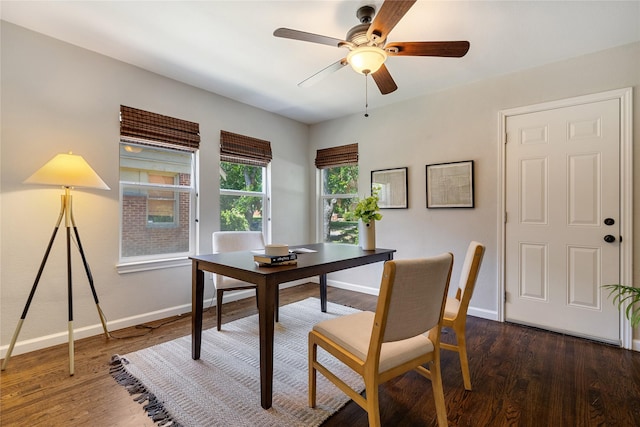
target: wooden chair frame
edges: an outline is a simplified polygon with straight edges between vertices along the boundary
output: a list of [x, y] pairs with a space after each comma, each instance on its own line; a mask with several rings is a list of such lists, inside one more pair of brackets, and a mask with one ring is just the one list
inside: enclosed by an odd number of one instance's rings
[[[454, 331], [456, 338], [456, 344], [442, 343], [440, 345], [442, 349], [458, 352], [460, 361], [465, 390], [472, 390], [466, 343], [466, 321], [468, 306], [474, 290], [485, 249], [483, 245], [477, 242], [471, 242], [465, 260], [466, 262], [468, 257], [472, 257], [467, 265], [469, 269], [461, 272], [461, 286], [458, 287], [455, 298], [459, 303], [457, 312], [454, 317], [449, 317], [446, 311], [443, 320], [443, 326], [450, 328]], [[466, 280], [463, 279], [466, 274]]]
[[[313, 330], [309, 334], [309, 406], [313, 408], [316, 404], [316, 371], [321, 373], [368, 413], [369, 425], [375, 427], [380, 426], [380, 419], [378, 386], [393, 378], [412, 370], [431, 380], [435, 403], [438, 425], [442, 427], [447, 426], [447, 413], [444, 398], [440, 365], [440, 337], [445, 303], [450, 279], [453, 260], [453, 254], [447, 253], [451, 258], [441, 305], [438, 324], [428, 331], [428, 336], [434, 346], [433, 351], [426, 353], [382, 373], [378, 372], [383, 341], [383, 337], [387, 326], [387, 319], [396, 273], [396, 266], [395, 261], [386, 261], [384, 268], [380, 293], [373, 323], [373, 328], [366, 360], [362, 360], [323, 335]], [[358, 393], [324, 366], [317, 359], [317, 349], [318, 345], [362, 376], [365, 384], [365, 397]], [[430, 364], [430, 369], [424, 368], [423, 364]]]

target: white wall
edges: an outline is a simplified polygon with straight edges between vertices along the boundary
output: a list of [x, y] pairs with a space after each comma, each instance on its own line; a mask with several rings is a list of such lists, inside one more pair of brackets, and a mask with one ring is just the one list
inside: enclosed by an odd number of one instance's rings
[[[498, 232], [498, 175], [499, 137], [498, 114], [501, 110], [626, 87], [634, 87], [634, 140], [640, 141], [640, 113], [638, 88], [640, 84], [640, 42], [629, 45], [501, 77], [451, 89], [384, 108], [372, 110], [376, 97], [369, 98], [369, 118], [359, 114], [310, 126], [311, 150], [355, 142], [359, 144], [360, 188], [364, 191], [370, 186], [370, 170], [407, 166], [409, 170], [409, 210], [383, 210], [384, 218], [376, 225], [378, 247], [397, 248], [397, 259], [453, 251], [458, 260], [462, 260], [469, 240], [477, 240], [487, 244], [487, 249], [470, 309], [473, 314], [496, 319], [498, 306], [497, 236]], [[475, 160], [475, 209], [426, 209], [425, 182], [425, 164], [463, 160]], [[374, 294], [380, 283], [379, 265], [332, 274], [329, 282], [347, 287], [368, 287]], [[635, 242], [640, 242], [640, 174], [635, 174], [634, 233]], [[634, 251], [634, 277], [640, 277], [640, 251]], [[454, 265], [452, 283], [457, 283], [461, 266], [460, 261]], [[639, 164], [640, 150], [635, 149], [634, 164]], [[315, 171], [310, 171], [310, 177], [315, 178]]]
[[[119, 211], [118, 193], [119, 137], [119, 105], [126, 105], [200, 123], [201, 136], [200, 165], [200, 252], [211, 252], [211, 232], [218, 229], [219, 134], [222, 129], [271, 141], [274, 158], [272, 163], [273, 209], [273, 240], [293, 244], [306, 243], [309, 209], [304, 196], [310, 186], [307, 173], [308, 126], [154, 74], [126, 64], [21, 28], [2, 21], [1, 36], [1, 191], [1, 346], [4, 354], [29, 293], [59, 212], [61, 189], [21, 184], [27, 177], [58, 153], [72, 151], [83, 156], [112, 189], [108, 191], [73, 191], [74, 215], [95, 282], [101, 305], [113, 329], [191, 310], [191, 268], [182, 267], [127, 274], [117, 274]], [[21, 333], [15, 354], [66, 340], [67, 310], [65, 232], [60, 229]], [[99, 320], [79, 255], [73, 247], [75, 328], [80, 329], [77, 337], [101, 332]], [[205, 299], [213, 295], [211, 282], [207, 281]]]
[[[453, 251], [460, 260], [471, 238], [487, 243], [487, 251], [472, 304], [472, 313], [492, 319], [497, 311], [497, 228], [498, 112], [504, 109], [630, 86], [634, 87], [634, 138], [640, 139], [640, 112], [637, 88], [640, 84], [640, 43], [444, 91], [381, 109], [370, 109], [368, 119], [358, 114], [310, 127], [156, 75], [128, 65], [2, 22], [1, 59], [1, 118], [0, 297], [1, 347], [3, 355], [29, 292], [57, 216], [60, 190], [23, 185], [22, 181], [57, 153], [71, 150], [84, 156], [113, 190], [109, 191], [75, 191], [74, 213], [92, 270], [103, 310], [116, 327], [190, 310], [190, 269], [186, 267], [120, 275], [115, 272], [118, 253], [118, 108], [122, 104], [199, 122], [202, 136], [200, 159], [201, 204], [200, 221], [200, 251], [208, 252], [211, 232], [218, 228], [218, 145], [220, 128], [272, 141], [273, 153], [273, 240], [293, 244], [314, 240], [316, 213], [314, 156], [317, 148], [359, 142], [362, 193], [368, 188], [370, 170], [409, 166], [409, 210], [383, 210], [384, 218], [377, 226], [377, 246], [397, 248], [397, 259]], [[22, 345], [13, 354], [66, 340], [66, 278], [63, 234], [56, 243], [20, 338]], [[476, 209], [427, 210], [425, 206], [425, 164], [469, 159], [475, 160]], [[74, 255], [74, 295], [76, 328], [86, 328], [85, 335], [100, 333], [98, 319], [79, 258]], [[376, 294], [382, 265], [374, 265], [330, 275], [330, 283]], [[640, 174], [635, 174], [635, 219], [639, 210]], [[640, 274], [639, 250], [634, 255], [634, 275]], [[640, 222], [636, 221], [635, 240], [640, 242]], [[453, 282], [457, 282], [460, 265], [455, 264]], [[370, 107], [375, 107], [375, 97], [370, 98]], [[633, 154], [637, 163], [640, 150]]]

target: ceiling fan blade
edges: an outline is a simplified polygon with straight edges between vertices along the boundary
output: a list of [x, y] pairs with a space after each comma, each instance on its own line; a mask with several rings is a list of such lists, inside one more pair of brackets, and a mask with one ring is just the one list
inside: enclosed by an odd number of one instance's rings
[[285, 38], [316, 43], [337, 47], [339, 43], [343, 42], [342, 40], [330, 37], [301, 31], [292, 29], [284, 28], [279, 28], [274, 31], [273, 35], [277, 37]]
[[438, 41], [436, 42], [400, 42], [387, 44], [384, 48], [390, 56], [427, 56], [450, 57], [463, 57], [468, 51], [471, 44], [467, 41]]
[[344, 58], [328, 66], [304, 80], [297, 85], [303, 87], [308, 87], [316, 83], [324, 78], [330, 74], [342, 68], [348, 64], [346, 58]]
[[384, 63], [377, 72], [371, 74], [378, 87], [380, 91], [383, 95], [389, 94], [397, 89], [397, 86]]
[[390, 32], [413, 5], [417, 0], [386, 0], [382, 5], [376, 14], [367, 32], [367, 37], [370, 41], [379, 36], [380, 41], [384, 41]]

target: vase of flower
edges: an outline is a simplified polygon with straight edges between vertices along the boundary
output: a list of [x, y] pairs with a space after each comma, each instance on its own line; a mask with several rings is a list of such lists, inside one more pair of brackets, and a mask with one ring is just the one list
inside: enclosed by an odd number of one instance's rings
[[371, 250], [375, 249], [376, 245], [375, 240], [375, 220], [371, 220], [366, 224], [361, 218], [359, 221], [359, 243], [360, 247], [364, 250]]
[[352, 215], [354, 217], [358, 219], [358, 234], [359, 246], [364, 250], [371, 250], [375, 249], [375, 221], [379, 220], [383, 217], [379, 212], [378, 200], [377, 192], [374, 191], [371, 196], [359, 200]]

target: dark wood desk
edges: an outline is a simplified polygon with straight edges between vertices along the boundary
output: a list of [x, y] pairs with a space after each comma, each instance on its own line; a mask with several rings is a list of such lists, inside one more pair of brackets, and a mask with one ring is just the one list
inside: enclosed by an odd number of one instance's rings
[[264, 409], [270, 408], [272, 404], [273, 365], [274, 315], [276, 296], [280, 283], [316, 276], [320, 276], [321, 310], [326, 312], [326, 274], [337, 271], [364, 265], [393, 259], [394, 249], [379, 249], [365, 251], [355, 245], [333, 244], [311, 244], [298, 246], [317, 251], [312, 253], [298, 254], [298, 265], [275, 267], [258, 267], [253, 260], [253, 254], [248, 251], [192, 256], [192, 359], [199, 359], [201, 350], [204, 283], [204, 272], [207, 271], [257, 284], [257, 297], [259, 321], [261, 404]]

